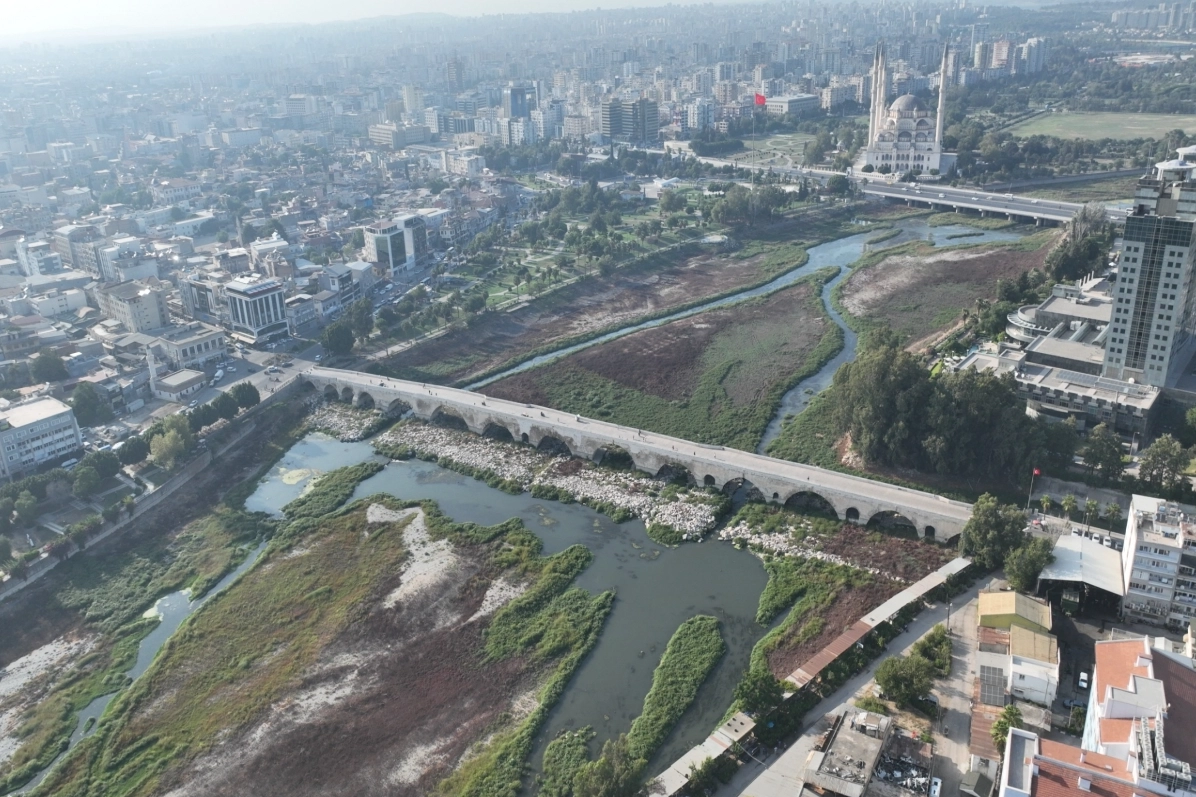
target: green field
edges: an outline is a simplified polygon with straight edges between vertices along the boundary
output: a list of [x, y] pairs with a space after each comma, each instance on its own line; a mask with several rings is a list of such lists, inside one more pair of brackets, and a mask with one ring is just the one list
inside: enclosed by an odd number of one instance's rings
[[1100, 139], [1107, 138], [1117, 139], [1160, 138], [1170, 130], [1181, 129], [1189, 133], [1196, 132], [1196, 115], [1093, 113], [1053, 113], [1039, 116], [1009, 128], [1009, 132], [1018, 136], [1045, 135], [1066, 138]]

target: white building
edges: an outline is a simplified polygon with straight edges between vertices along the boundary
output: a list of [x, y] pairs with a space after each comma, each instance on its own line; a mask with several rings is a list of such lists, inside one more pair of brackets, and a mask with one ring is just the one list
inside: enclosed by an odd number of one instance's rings
[[1185, 628], [1196, 618], [1196, 569], [1192, 561], [1192, 552], [1196, 547], [1196, 507], [1169, 502], [1148, 496], [1133, 495], [1127, 521], [1122, 559], [1123, 577], [1126, 588], [1122, 611], [1128, 619]]
[[283, 283], [276, 278], [252, 274], [246, 274], [237, 277], [225, 284], [225, 297], [228, 305], [233, 337], [250, 344], [260, 343], [288, 332], [288, 323], [285, 308]]
[[63, 270], [63, 263], [61, 255], [53, 250], [49, 241], [37, 240], [32, 241], [22, 238], [15, 245], [16, 258], [21, 267], [22, 272], [27, 276], [32, 276], [54, 273]]
[[200, 183], [180, 178], [157, 181], [151, 185], [150, 190], [155, 202], [162, 205], [174, 205], [202, 195], [202, 189]]
[[[888, 70], [884, 43], [878, 43], [873, 67], [872, 104], [870, 115], [868, 144], [855, 165], [859, 170], [901, 174], [910, 171], [926, 174], [944, 174], [954, 169], [955, 155], [942, 152], [942, 139], [945, 120], [945, 86], [940, 85], [937, 112], [933, 115], [920, 98], [910, 94], [898, 97], [891, 105], [887, 105]], [[947, 75], [948, 51], [945, 47], [940, 75]]]
[[9, 479], [29, 473], [44, 464], [61, 458], [82, 448], [82, 439], [72, 408], [57, 399], [45, 397], [25, 403], [8, 406], [0, 411], [0, 444], [3, 454], [0, 464], [0, 475]]
[[227, 337], [224, 331], [220, 328], [198, 322], [192, 322], [165, 328], [158, 332], [151, 344], [163, 359], [176, 368], [204, 367], [210, 363], [221, 361], [227, 357]]
[[378, 222], [365, 228], [364, 256], [367, 261], [380, 265], [388, 276], [393, 277], [396, 271], [421, 267], [426, 263], [428, 252], [426, 224], [421, 216], [413, 214], [401, 216], [389, 222]]

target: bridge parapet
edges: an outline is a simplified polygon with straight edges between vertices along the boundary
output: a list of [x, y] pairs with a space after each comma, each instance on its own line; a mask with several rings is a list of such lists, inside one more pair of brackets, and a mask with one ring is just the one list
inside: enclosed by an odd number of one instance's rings
[[419, 419], [462, 425], [476, 434], [507, 432], [516, 441], [542, 448], [565, 449], [574, 456], [592, 459], [603, 449], [619, 448], [627, 452], [638, 469], [654, 476], [666, 467], [687, 469], [697, 484], [723, 489], [750, 483], [764, 500], [782, 504], [793, 501], [823, 501], [839, 518], [863, 523], [879, 515], [892, 514], [907, 518], [922, 534], [944, 539], [959, 535], [971, 514], [971, 505], [928, 493], [838, 472], [723, 447], [706, 445], [536, 406], [492, 398], [475, 392], [386, 378], [365, 373], [318, 367], [303, 372], [298, 378], [332, 398], [363, 406], [372, 406], [397, 415], [408, 410]]

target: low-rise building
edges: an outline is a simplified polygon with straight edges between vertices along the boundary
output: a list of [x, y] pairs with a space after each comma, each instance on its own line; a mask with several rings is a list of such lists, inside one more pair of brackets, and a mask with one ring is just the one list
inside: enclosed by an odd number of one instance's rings
[[888, 741], [893, 727], [892, 720], [888, 717], [849, 707], [836, 716], [827, 734], [809, 755], [802, 779], [807, 787], [813, 787], [819, 794], [845, 797], [862, 797]]
[[9, 479], [25, 475], [48, 463], [58, 460], [82, 448], [82, 438], [72, 408], [58, 399], [43, 397], [25, 403], [5, 406], [0, 412], [0, 475]]
[[179, 403], [185, 403], [186, 397], [202, 390], [208, 381], [204, 372], [187, 369], [183, 369], [157, 378], [153, 380], [153, 392], [154, 396], [163, 400]]
[[771, 115], [787, 115], [798, 116], [817, 111], [820, 107], [820, 98], [812, 94], [798, 94], [766, 98], [765, 111]]
[[292, 335], [309, 324], [315, 323], [318, 319], [316, 307], [311, 294], [300, 293], [285, 300], [286, 312]]
[[203, 367], [211, 363], [220, 361], [226, 358], [228, 354], [226, 334], [223, 329], [198, 322], [170, 326], [158, 331], [151, 344], [162, 358], [176, 368]]
[[327, 290], [323, 290], [316, 294], [312, 298], [312, 303], [317, 317], [322, 323], [326, 323], [339, 315], [342, 310], [342, 305], [339, 294], [335, 292]]

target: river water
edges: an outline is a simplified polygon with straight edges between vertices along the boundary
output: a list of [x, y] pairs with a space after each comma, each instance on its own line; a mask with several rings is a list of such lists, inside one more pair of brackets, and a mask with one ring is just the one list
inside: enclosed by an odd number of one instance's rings
[[[140, 641], [136, 660], [131, 669], [126, 672], [131, 681], [135, 680], [147, 670], [161, 648], [187, 617], [213, 596], [227, 587], [249, 568], [265, 548], [264, 540], [250, 551], [242, 563], [224, 577], [202, 597], [193, 601], [185, 590], [171, 593], [158, 600], [146, 616], [157, 616], [160, 620], [159, 625]], [[97, 723], [109, 704], [119, 693], [111, 693], [96, 698], [80, 711], [75, 728], [70, 737], [67, 750], [73, 749], [78, 742], [94, 733]], [[40, 784], [66, 752], [60, 754], [30, 782], [11, 794], [25, 794]]]
[[[831, 298], [834, 288], [850, 274], [849, 266], [869, 250], [881, 250], [914, 240], [923, 240], [935, 245], [955, 245], [1017, 240], [1023, 236], [1022, 232], [981, 230], [961, 225], [930, 227], [924, 218], [896, 219], [892, 226], [900, 231], [899, 235], [869, 247], [867, 241], [883, 231], [876, 226], [865, 232], [808, 248], [808, 263], [763, 285], [660, 318], [629, 325], [587, 341], [562, 348], [536, 357], [502, 372], [469, 385], [467, 389], [475, 390], [502, 379], [545, 364], [582, 350], [641, 330], [655, 327], [744, 300], [776, 292], [823, 268], [834, 267], [840, 272], [823, 287], [822, 300], [829, 317], [844, 331], [844, 345], [840, 352], [813, 375], [803, 380], [784, 395], [776, 413], [766, 428], [757, 450], [762, 454], [779, 433], [785, 417], [798, 413], [806, 407], [813, 396], [828, 387], [838, 367], [854, 359], [858, 342], [856, 334], [833, 307]], [[960, 234], [968, 237], [949, 238]]]

